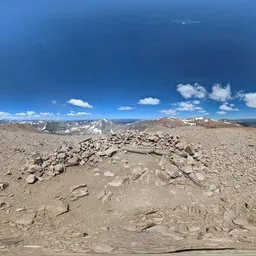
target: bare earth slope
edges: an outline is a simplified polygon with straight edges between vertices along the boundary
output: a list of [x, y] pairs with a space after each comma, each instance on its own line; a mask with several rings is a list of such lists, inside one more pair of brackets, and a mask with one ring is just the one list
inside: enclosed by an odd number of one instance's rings
[[[159, 253], [190, 249], [214, 249], [223, 248], [246, 249], [256, 249], [256, 201], [255, 197], [256, 181], [256, 130], [247, 128], [230, 128], [208, 129], [201, 127], [180, 127], [167, 130], [174, 136], [164, 135], [160, 133], [148, 134], [131, 134], [127, 143], [118, 134], [112, 137], [96, 138], [86, 141], [85, 136], [62, 136], [38, 133], [21, 129], [12, 130], [0, 128], [0, 253], [23, 252], [32, 253], [36, 251], [49, 252], [128, 253]], [[40, 171], [31, 165], [31, 154], [38, 151], [43, 156]], [[149, 153], [130, 152], [129, 149], [140, 151], [141, 147]], [[91, 145], [96, 154], [87, 155]], [[37, 156], [32, 161], [40, 161]], [[65, 167], [62, 171], [61, 163]], [[28, 175], [32, 180], [28, 180]]]

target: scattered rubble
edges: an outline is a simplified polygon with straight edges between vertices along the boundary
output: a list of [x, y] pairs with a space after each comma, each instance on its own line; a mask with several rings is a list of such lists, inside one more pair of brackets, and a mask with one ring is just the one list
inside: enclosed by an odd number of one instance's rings
[[[132, 131], [127, 131], [123, 133], [115, 133], [107, 135], [103, 135], [97, 138], [89, 138], [74, 145], [69, 145], [65, 142], [53, 155], [44, 156], [37, 153], [32, 154], [28, 160], [26, 165], [21, 169], [30, 174], [25, 181], [29, 184], [34, 184], [39, 177], [46, 175], [51, 176], [55, 176], [60, 174], [66, 170], [66, 168], [79, 165], [90, 164], [96, 165], [104, 160], [104, 158], [113, 157], [113, 162], [119, 161], [117, 154], [128, 152], [138, 154], [150, 154], [163, 157], [159, 164], [161, 170], [157, 170], [156, 174], [162, 182], [168, 183], [170, 179], [178, 178], [184, 171], [186, 174], [194, 172], [194, 170], [203, 164], [204, 154], [199, 147], [186, 143], [180, 139], [180, 137], [161, 132], [151, 133]], [[145, 173], [145, 170], [140, 170], [135, 168], [132, 172], [131, 179], [136, 180]], [[116, 177], [113, 181], [108, 184], [111, 186], [119, 186], [125, 182], [122, 177]], [[113, 177], [116, 175], [108, 170], [103, 174], [108, 177]], [[197, 174], [200, 181], [206, 180], [203, 175]], [[123, 167], [129, 169], [130, 165], [125, 162]]]

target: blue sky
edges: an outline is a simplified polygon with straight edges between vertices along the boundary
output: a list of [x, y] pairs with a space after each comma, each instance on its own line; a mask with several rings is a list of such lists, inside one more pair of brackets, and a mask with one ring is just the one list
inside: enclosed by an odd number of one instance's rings
[[256, 118], [256, 28], [256, 4], [255, 0], [175, 0], [171, 1], [165, 0], [60, 0], [1, 0], [0, 5], [0, 119], [83, 119], [108, 118], [156, 118], [168, 115], [182, 117], [207, 115], [213, 118]]

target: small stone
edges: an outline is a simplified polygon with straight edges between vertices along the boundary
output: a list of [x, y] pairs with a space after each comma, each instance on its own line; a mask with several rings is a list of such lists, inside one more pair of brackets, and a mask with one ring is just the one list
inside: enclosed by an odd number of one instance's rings
[[25, 213], [27, 214], [23, 214], [20, 218], [15, 221], [15, 224], [19, 225], [24, 226], [32, 225], [34, 223], [35, 213]]
[[89, 195], [88, 189], [86, 184], [81, 184], [71, 187], [71, 192], [75, 199]]
[[168, 173], [169, 176], [173, 179], [178, 178], [179, 176], [179, 170], [177, 166], [170, 163], [167, 163], [165, 166], [165, 172]]
[[64, 164], [56, 164], [58, 165], [54, 165], [53, 168], [54, 172], [59, 173], [57, 174], [64, 172], [65, 171], [65, 167]]
[[163, 182], [165, 183], [169, 183], [169, 182], [171, 178], [169, 174], [165, 171], [161, 170], [156, 170], [156, 174], [159, 179]]
[[37, 181], [37, 177], [33, 174], [30, 174], [26, 179], [26, 183], [29, 184], [33, 184]]
[[111, 182], [107, 184], [113, 187], [119, 187], [125, 183], [129, 180], [128, 177], [122, 177], [118, 176]]
[[200, 181], [205, 181], [206, 180], [206, 176], [202, 173], [198, 172], [196, 173], [195, 174], [195, 175], [199, 182]]
[[2, 191], [6, 189], [9, 185], [9, 183], [5, 182], [0, 182], [0, 190]]
[[114, 155], [114, 154], [118, 152], [118, 148], [116, 147], [112, 147], [103, 152], [104, 154], [110, 157]]
[[145, 169], [140, 166], [135, 168], [132, 170], [132, 178], [134, 181], [140, 178], [146, 171]]
[[73, 166], [77, 166], [79, 164], [79, 160], [77, 156], [74, 156], [68, 160], [67, 165], [69, 167]]
[[21, 212], [26, 210], [26, 208], [18, 208], [14, 211], [19, 212]]
[[64, 204], [61, 200], [58, 200], [54, 201], [44, 207], [46, 209], [44, 210], [49, 212], [56, 217], [68, 212], [69, 210], [69, 206], [68, 204]]
[[179, 150], [183, 150], [184, 148], [184, 144], [181, 142], [178, 143], [174, 146]]
[[194, 165], [195, 161], [194, 161], [193, 157], [192, 157], [189, 155], [187, 155], [187, 165]]
[[36, 173], [40, 173], [42, 171], [42, 167], [38, 165], [34, 164], [30, 165], [29, 164], [28, 171], [28, 172], [32, 174]]
[[101, 201], [102, 199], [102, 202], [104, 202], [108, 200], [112, 197], [113, 193], [114, 192], [104, 190], [104, 191], [101, 192], [98, 197]]
[[188, 154], [193, 155], [194, 155], [195, 151], [193, 147], [191, 145], [187, 145], [189, 146], [186, 146], [185, 150]]
[[157, 225], [150, 227], [145, 230], [152, 233], [158, 233], [162, 235], [163, 236], [169, 236], [171, 235], [170, 228], [168, 226], [160, 225]]
[[57, 156], [57, 158], [62, 160], [66, 158], [66, 153], [59, 153]]
[[115, 174], [109, 171], [105, 171], [107, 172], [104, 172], [104, 176], [109, 177], [114, 177], [115, 175]]

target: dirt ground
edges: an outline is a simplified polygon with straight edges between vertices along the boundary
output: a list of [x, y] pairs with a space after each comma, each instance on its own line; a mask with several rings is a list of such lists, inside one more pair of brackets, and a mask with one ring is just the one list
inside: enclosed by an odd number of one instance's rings
[[[54, 255], [59, 252], [63, 255], [73, 255], [73, 253], [118, 253], [155, 254], [195, 249], [256, 249], [256, 128], [231, 128], [209, 129], [198, 127], [181, 127], [167, 130], [172, 134], [178, 135], [186, 142], [200, 145], [207, 161], [202, 181], [203, 187], [196, 186], [191, 180], [181, 177], [168, 184], [161, 183], [155, 176], [155, 170], [159, 168], [160, 156], [118, 152], [114, 157], [107, 157], [97, 163], [74, 166], [57, 176], [40, 180], [33, 184], [26, 184], [26, 175], [21, 170], [27, 156], [36, 151], [46, 154], [53, 154], [64, 141], [74, 144], [85, 139], [85, 136], [62, 136], [38, 133], [21, 128], [12, 130], [0, 128], [0, 183], [9, 183], [8, 187], [4, 188], [0, 191], [0, 254], [7, 255], [19, 254]], [[74, 199], [71, 194], [72, 187], [85, 184], [89, 194]], [[133, 170], [139, 167], [144, 168], [147, 174], [134, 181], [130, 178]], [[221, 252], [183, 252], [183, 255], [217, 255]], [[115, 186], [110, 185], [116, 177], [123, 177], [122, 184]], [[49, 204], [54, 214], [46, 214], [45, 210]], [[235, 252], [225, 252], [220, 255], [236, 255]], [[243, 255], [255, 255], [250, 251]], [[237, 255], [242, 252], [236, 251]]]

